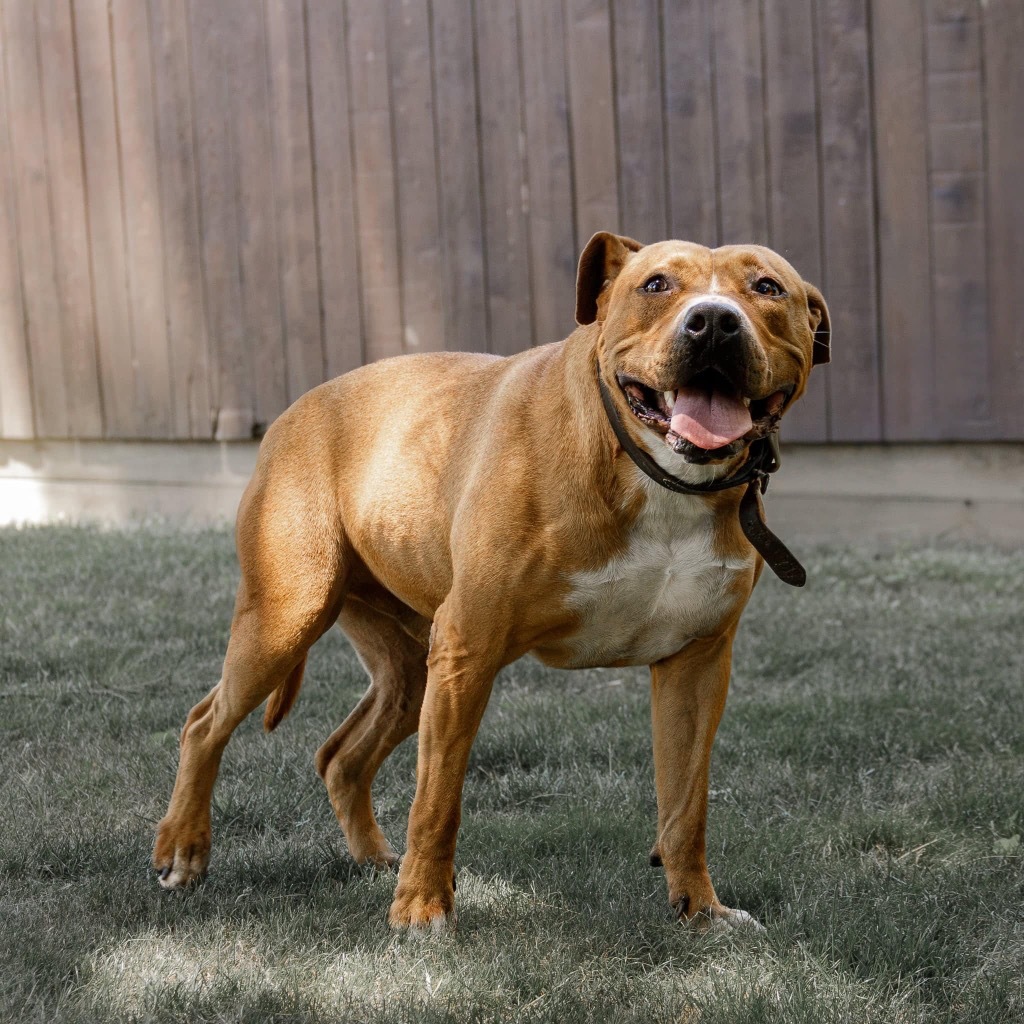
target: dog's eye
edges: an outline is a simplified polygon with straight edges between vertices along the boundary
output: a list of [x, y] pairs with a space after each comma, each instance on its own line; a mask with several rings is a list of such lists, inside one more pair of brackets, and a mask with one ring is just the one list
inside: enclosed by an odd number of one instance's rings
[[759, 294], [777, 297], [783, 295], [784, 291], [781, 285], [769, 277], [764, 277], [755, 282], [754, 289]]
[[642, 288], [645, 293], [654, 293], [669, 291], [669, 281], [662, 275], [655, 275], [646, 281]]

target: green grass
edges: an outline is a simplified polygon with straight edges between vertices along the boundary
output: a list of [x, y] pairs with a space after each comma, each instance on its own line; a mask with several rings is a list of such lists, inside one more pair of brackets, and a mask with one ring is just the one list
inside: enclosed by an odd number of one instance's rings
[[[312, 753], [351, 708], [365, 684], [356, 660], [337, 630], [315, 648], [293, 717], [269, 738], [252, 715], [227, 750], [215, 799], [213, 860], [207, 881], [182, 895], [160, 892], [147, 867], [153, 827], [166, 805], [176, 764], [176, 736], [188, 709], [217, 680], [238, 569], [226, 531], [45, 529], [0, 532], [0, 1019], [6, 1021], [483, 1021], [862, 1022], [975, 1021], [993, 1024], [1024, 1019], [1024, 856], [1022, 688], [1024, 677], [1024, 554], [918, 549], [887, 555], [825, 551], [808, 559], [811, 584], [799, 593], [765, 578], [741, 627], [731, 697], [715, 750], [708, 848], [712, 874], [724, 902], [750, 910], [767, 925], [767, 934], [700, 937], [670, 920], [662, 875], [646, 865], [655, 820], [645, 671], [558, 673], [524, 661], [503, 672], [473, 752], [457, 861], [460, 923], [456, 935], [428, 941], [392, 936], [384, 923], [395, 879], [353, 868], [312, 762]], [[415, 743], [409, 742], [383, 768], [375, 791], [382, 827], [400, 845], [413, 789]]]

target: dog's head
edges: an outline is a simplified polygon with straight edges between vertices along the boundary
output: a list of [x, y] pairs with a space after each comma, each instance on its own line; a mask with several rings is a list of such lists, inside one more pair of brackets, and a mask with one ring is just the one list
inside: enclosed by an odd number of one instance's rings
[[740, 453], [748, 443], [773, 431], [784, 413], [804, 392], [812, 366], [830, 361], [830, 318], [823, 296], [774, 251], [757, 245], [727, 246], [712, 250], [692, 243], [671, 240], [645, 246], [629, 238], [601, 231], [588, 242], [579, 262], [575, 316], [580, 324], [601, 323], [601, 363], [606, 376], [614, 375], [617, 388], [634, 417], [689, 462], [703, 463], [728, 459]]

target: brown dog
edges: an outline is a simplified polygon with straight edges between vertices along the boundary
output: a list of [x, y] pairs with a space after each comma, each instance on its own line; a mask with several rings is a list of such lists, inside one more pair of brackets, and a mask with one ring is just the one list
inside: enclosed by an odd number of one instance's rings
[[824, 300], [780, 255], [755, 245], [709, 249], [675, 240], [651, 245], [600, 232], [581, 256], [576, 301], [578, 328], [568, 339], [510, 357], [448, 353], [400, 357], [360, 368], [308, 392], [269, 429], [237, 516], [237, 545], [242, 573], [221, 681], [186, 718], [174, 791], [156, 841], [153, 861], [163, 887], [182, 887], [205, 872], [209, 856], [211, 794], [222, 752], [235, 726], [269, 696], [264, 724], [272, 730], [288, 712], [298, 692], [308, 648], [337, 620], [357, 651], [372, 681], [364, 698], [316, 754], [316, 762], [355, 861], [390, 866], [399, 859], [374, 820], [370, 786], [381, 763], [402, 740], [419, 731], [417, 786], [390, 922], [394, 927], [439, 927], [454, 914], [453, 864], [466, 762], [497, 671], [526, 653], [564, 668], [650, 664], [658, 825], [652, 861], [664, 863], [671, 902], [683, 920], [699, 914], [726, 925], [753, 921], [719, 903], [704, 861], [709, 754], [727, 694], [733, 633], [764, 564], [738, 525], [742, 486], [700, 494], [672, 493], [642, 474], [611, 426], [677, 478], [699, 487], [741, 471], [755, 443], [803, 393], [813, 363], [828, 360], [828, 315]]

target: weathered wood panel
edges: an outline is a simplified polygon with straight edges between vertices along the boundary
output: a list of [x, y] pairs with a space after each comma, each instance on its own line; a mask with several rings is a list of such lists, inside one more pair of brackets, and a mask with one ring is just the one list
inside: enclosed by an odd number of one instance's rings
[[330, 0], [311, 0], [309, 7], [309, 51], [311, 110], [314, 156], [320, 293], [326, 374], [329, 378], [357, 367], [363, 363], [360, 265], [357, 237], [348, 73], [348, 62], [339, 56], [347, 53], [344, 5]]
[[149, 0], [149, 23], [152, 42], [157, 144], [164, 252], [164, 285], [172, 394], [170, 435], [179, 438], [201, 439], [210, 437], [212, 418], [208, 340], [203, 293], [196, 163], [193, 142], [192, 92], [189, 71], [188, 33], [184, 7], [176, 0]]
[[[199, 0], [188, 0], [191, 66], [193, 79], [196, 152], [200, 206], [203, 279], [212, 374], [213, 434], [217, 439], [228, 440], [251, 437], [256, 421], [253, 370], [244, 314], [241, 276], [243, 264], [239, 241], [238, 200], [240, 189], [237, 107], [230, 70], [233, 40], [237, 38], [238, 27], [224, 15], [231, 9]], [[249, 59], [262, 60], [259, 53]]]
[[829, 406], [829, 437], [836, 441], [866, 441], [881, 438], [879, 359], [874, 216], [872, 109], [868, 68], [868, 14], [866, 0], [819, 0], [817, 7], [817, 58], [820, 89], [824, 255], [824, 288], [831, 314], [834, 342], [828, 373], [830, 394], [836, 398]]
[[89, 439], [102, 436], [103, 425], [89, 261], [81, 256], [89, 251], [74, 46], [70, 6], [63, 0], [37, 0], [36, 11], [43, 102], [46, 133], [45, 145], [50, 191], [57, 296], [60, 312], [62, 362], [66, 379], [67, 428], [70, 435]]
[[442, 350], [446, 347], [444, 309], [441, 283], [444, 267], [439, 203], [437, 142], [435, 129], [429, 8], [418, 0], [388, 0], [388, 57], [391, 76], [391, 103], [397, 184], [400, 275], [403, 318], [403, 350], [409, 352]]
[[379, 4], [347, 3], [348, 20], [347, 41], [352, 138], [359, 250], [361, 259], [362, 313], [365, 359], [369, 361], [402, 353], [403, 319], [399, 264], [398, 220], [388, 66], [386, 7]]
[[619, 158], [618, 162], [621, 229], [625, 234], [646, 243], [662, 239], [668, 235], [669, 203], [666, 181], [662, 52], [658, 0], [634, 0], [630, 4], [614, 3], [614, 57]]
[[111, 50], [108, 6], [105, 0], [72, 0], [78, 65], [78, 81], [89, 231], [89, 252], [81, 255], [91, 263], [104, 428], [106, 437], [147, 437], [142, 424], [144, 414], [136, 390], [135, 356], [128, 299], [125, 230], [115, 104], [113, 61]]
[[478, 123], [477, 77], [471, 0], [431, 0], [434, 95], [443, 260], [441, 280], [445, 314], [445, 344], [448, 349], [487, 351], [488, 341], [487, 279], [486, 275]]
[[68, 434], [68, 390], [61, 343], [63, 331], [60, 300], [58, 294], [54, 235], [47, 185], [49, 169], [47, 165], [45, 115], [40, 87], [41, 80], [34, 5], [21, 3], [4, 4], [2, 29], [5, 39], [9, 128], [14, 164], [14, 197], [21, 253], [22, 294], [33, 373], [32, 378], [36, 430], [42, 437], [59, 437]]
[[565, 0], [566, 58], [569, 82], [569, 119], [572, 135], [573, 186], [576, 225], [575, 248], [580, 251], [592, 235], [601, 230], [620, 230], [618, 187], [615, 101], [612, 62], [604, 56], [611, 53], [611, 20], [609, 0]]
[[[764, 71], [769, 243], [792, 263], [804, 278], [821, 289], [823, 282], [821, 195], [817, 124], [819, 113], [812, 0], [764, 0]], [[805, 395], [786, 417], [784, 435], [787, 440], [824, 441], [828, 436], [828, 395], [829, 376], [826, 370], [813, 372]]]
[[1024, 439], [1024, 259], [1024, 190], [1021, 185], [1024, 168], [1024, 67], [1020, 52], [1024, 43], [1024, 5], [1017, 0], [990, 0], [983, 8], [985, 83], [984, 107], [986, 180], [988, 184], [988, 235], [987, 239], [989, 324], [991, 341], [992, 409], [995, 426], [988, 436]]
[[935, 408], [935, 357], [932, 310], [930, 213], [927, 189], [921, 186], [928, 181], [928, 95], [932, 94], [942, 110], [955, 113], [960, 91], [936, 94], [925, 86], [924, 20], [921, 4], [877, 4], [872, 11], [873, 89], [875, 99], [878, 203], [878, 265], [880, 336], [882, 347], [882, 414], [886, 440], [921, 440], [938, 436], [939, 426]]
[[[269, 13], [251, 0], [223, 0], [235, 30], [226, 39], [225, 69], [233, 128], [231, 157], [237, 179], [237, 239], [239, 267], [239, 297], [242, 319], [241, 343], [252, 368], [251, 395], [253, 425], [249, 429], [259, 433], [288, 405], [292, 347], [295, 351], [294, 362], [301, 364], [308, 339], [299, 335], [294, 346], [287, 340], [286, 305], [282, 291], [283, 244], [287, 233], [279, 229], [279, 219], [287, 214], [287, 202], [276, 187], [277, 139], [273, 130], [280, 120], [272, 102], [271, 89], [274, 73], [267, 30]], [[238, 430], [247, 429], [240, 421]]]
[[[984, 178], [984, 128], [982, 120], [982, 79], [979, 5], [973, 0], [925, 0], [931, 202], [934, 363], [936, 367], [933, 413], [941, 438], [985, 437], [993, 428], [990, 403], [992, 383], [987, 300], [986, 218]], [[934, 81], [943, 92], [950, 78], [956, 79], [964, 116], [951, 123], [929, 88]]]
[[718, 246], [720, 236], [719, 201], [717, 178], [717, 139], [711, 6], [714, 0], [693, 0], [689, 3], [665, 3], [664, 8], [664, 35], [666, 151], [668, 183], [669, 233], [672, 237], [693, 241], [709, 246]]
[[277, 231], [279, 239], [279, 270], [283, 302], [288, 402], [293, 401], [325, 379], [325, 365], [319, 306], [319, 278], [314, 197], [305, 0], [266, 0], [267, 38], [273, 142], [272, 150], [276, 197]]
[[547, 0], [520, 0], [520, 20], [528, 185], [533, 342], [539, 345], [565, 337], [574, 327], [574, 291], [577, 248], [573, 223], [573, 193], [568, 108], [564, 19], [561, 5]]
[[747, 241], [765, 244], [768, 240], [768, 206], [766, 202], [766, 177], [764, 91], [759, 0], [734, 0], [730, 3], [712, 3], [712, 61], [714, 78], [718, 165], [720, 243]]
[[515, 0], [217, 0], [0, 0], [0, 436], [246, 438], [259, 433], [292, 399], [325, 378], [386, 355], [449, 348], [507, 353], [562, 337], [572, 328], [574, 277], [579, 250], [593, 231], [612, 228], [648, 240], [675, 235], [710, 244], [760, 240], [776, 247], [825, 292], [833, 314], [834, 357], [786, 423], [787, 440], [1024, 439], [1024, 363], [1022, 151], [1024, 10], [1018, 0]]
[[146, 6], [134, 0], [111, 0], [110, 18], [124, 215], [126, 276], [135, 377], [135, 402], [138, 426], [145, 436], [169, 436], [172, 432], [172, 395], [164, 286], [164, 246], [161, 210], [148, 20]]
[[530, 312], [531, 302], [526, 202], [526, 172], [523, 148], [522, 85], [518, 56], [519, 32], [514, 4], [478, 4], [475, 17], [480, 69], [479, 81], [481, 166], [483, 188], [490, 351], [506, 355], [523, 349], [525, 339], [532, 339]]
[[9, 104], [7, 83], [9, 38], [0, 30], [0, 436], [15, 439], [31, 438], [35, 432], [33, 420], [33, 394], [23, 301], [18, 228], [15, 198], [15, 168], [18, 156], [13, 150], [10, 129]]

